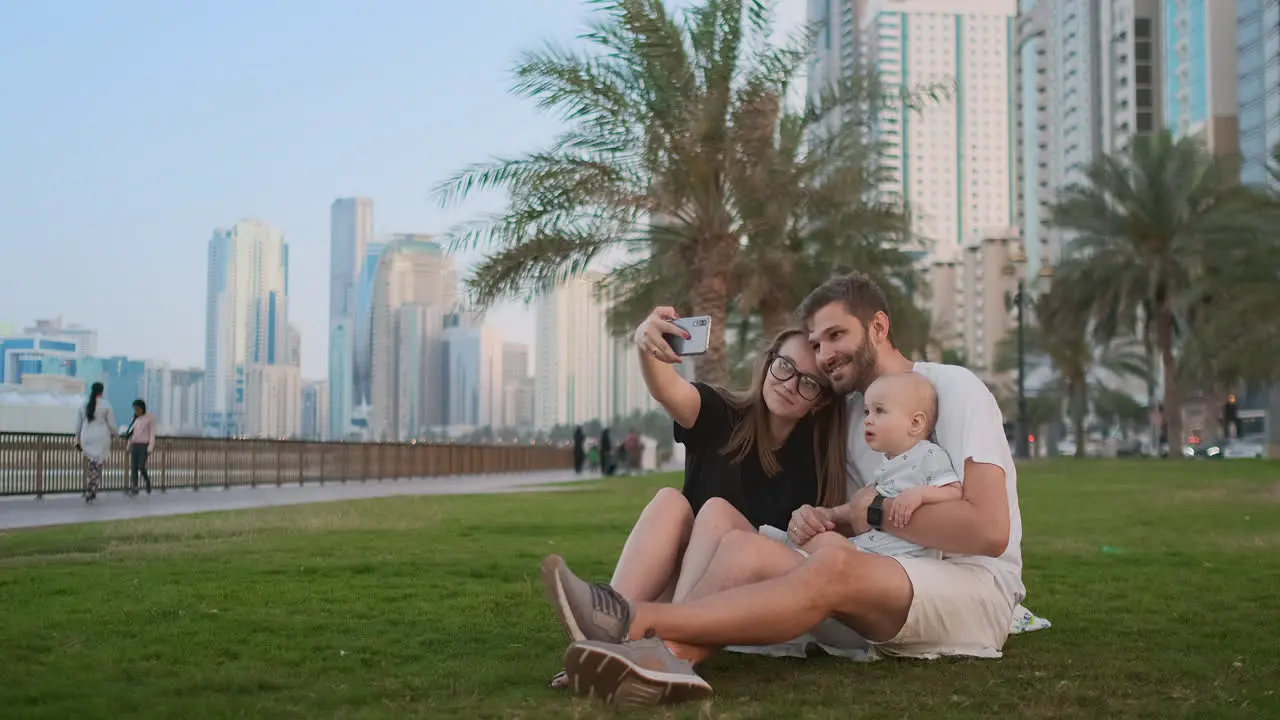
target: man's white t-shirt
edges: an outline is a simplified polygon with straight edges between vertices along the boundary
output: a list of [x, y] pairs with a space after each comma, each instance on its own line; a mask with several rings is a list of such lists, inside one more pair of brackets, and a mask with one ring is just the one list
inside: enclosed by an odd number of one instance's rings
[[[998, 558], [944, 554], [946, 561], [982, 566], [993, 573], [999, 586], [1018, 604], [1022, 602], [1026, 593], [1021, 575], [1022, 567], [1021, 549], [1022, 527], [1017, 490], [1016, 470], [1003, 427], [1003, 416], [993, 395], [984, 383], [967, 368], [919, 361], [913, 369], [931, 381], [938, 395], [939, 413], [933, 440], [946, 451], [957, 474], [963, 483], [966, 460], [996, 465], [1004, 470], [1010, 517], [1010, 535], [1006, 551]], [[850, 495], [857, 489], [875, 481], [876, 472], [885, 459], [884, 455], [871, 449], [866, 442], [864, 431], [864, 401], [861, 392], [849, 396], [846, 403], [850, 415], [849, 462]]]

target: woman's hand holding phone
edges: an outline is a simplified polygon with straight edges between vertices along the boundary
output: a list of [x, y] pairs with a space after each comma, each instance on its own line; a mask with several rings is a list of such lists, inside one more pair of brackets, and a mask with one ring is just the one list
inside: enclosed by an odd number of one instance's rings
[[672, 322], [680, 318], [674, 307], [662, 306], [654, 309], [635, 331], [634, 338], [636, 344], [642, 354], [667, 364], [677, 364], [682, 362], [663, 336], [665, 334], [675, 335], [689, 339], [691, 335], [685, 330]]

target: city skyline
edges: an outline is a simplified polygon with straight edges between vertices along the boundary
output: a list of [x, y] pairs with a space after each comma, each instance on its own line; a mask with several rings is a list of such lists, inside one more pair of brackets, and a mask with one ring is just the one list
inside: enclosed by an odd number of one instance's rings
[[[104, 354], [152, 359], [180, 367], [203, 366], [205, 245], [211, 227], [254, 217], [281, 229], [291, 244], [293, 320], [302, 334], [302, 376], [314, 380], [328, 377], [329, 207], [335, 198], [361, 196], [376, 200], [379, 232], [445, 233], [452, 226], [501, 207], [501, 196], [480, 194], [463, 206], [441, 208], [430, 198], [433, 186], [468, 164], [489, 156], [526, 152], [549, 143], [562, 122], [509, 92], [517, 54], [548, 40], [567, 41], [587, 26], [589, 6], [581, 0], [500, 0], [479, 4], [438, 4], [391, 0], [371, 12], [358, 3], [327, 3], [300, 15], [288, 6], [232, 0], [189, 12], [157, 0], [138, 0], [122, 6], [67, 9], [37, 2], [0, 8], [0, 86], [23, 101], [0, 108], [6, 131], [0, 138], [0, 209], [10, 262], [0, 264], [0, 323], [19, 325], [57, 315], [99, 330]], [[508, 340], [534, 345], [532, 312], [517, 301], [497, 308], [488, 316]], [[787, 0], [780, 9], [783, 31], [804, 23], [805, 0]], [[153, 299], [143, 322], [121, 308], [141, 294]], [[481, 253], [459, 253], [458, 274], [465, 275]], [[230, 36], [244, 52], [227, 55], [218, 39]]]

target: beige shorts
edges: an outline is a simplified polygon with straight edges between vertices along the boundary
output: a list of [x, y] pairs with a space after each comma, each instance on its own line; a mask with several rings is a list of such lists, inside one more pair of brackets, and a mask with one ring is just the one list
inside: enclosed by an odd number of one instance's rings
[[928, 558], [896, 557], [912, 583], [914, 593], [905, 624], [892, 640], [876, 645], [885, 654], [907, 657], [930, 658], [946, 655], [998, 658], [1011, 627], [1014, 603], [998, 586], [991, 572], [978, 566]]

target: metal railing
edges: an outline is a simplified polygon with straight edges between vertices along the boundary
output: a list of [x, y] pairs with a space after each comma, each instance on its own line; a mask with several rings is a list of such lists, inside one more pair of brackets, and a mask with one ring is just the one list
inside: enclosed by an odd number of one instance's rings
[[[425, 477], [551, 470], [572, 467], [572, 453], [566, 448], [525, 445], [465, 445], [422, 443], [354, 443], [172, 437], [159, 437], [147, 464], [153, 487], [161, 491], [172, 488], [228, 488], [234, 486], [276, 486]], [[82, 454], [74, 448], [71, 434], [18, 433], [0, 432], [0, 496], [82, 492], [86, 463]], [[99, 487], [100, 491], [121, 490], [129, 485], [129, 459], [124, 442], [114, 445]]]

